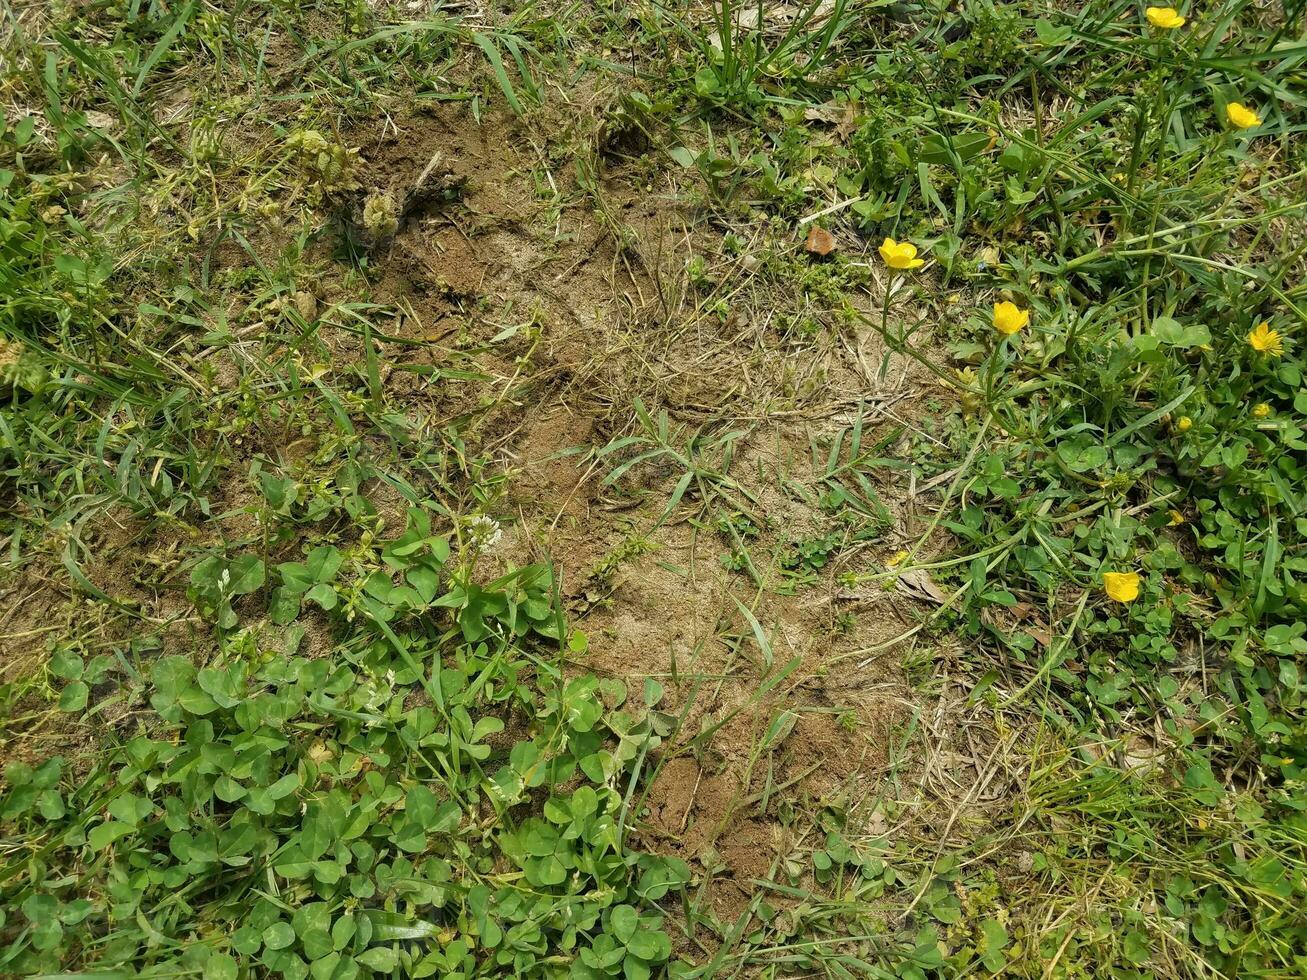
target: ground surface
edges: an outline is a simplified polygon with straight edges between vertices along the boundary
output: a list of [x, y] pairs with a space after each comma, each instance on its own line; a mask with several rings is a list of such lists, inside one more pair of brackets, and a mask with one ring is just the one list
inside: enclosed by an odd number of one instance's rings
[[985, 5], [389, 5], [18, 5], [5, 12], [0, 187], [3, 563], [0, 580], [2, 974], [336, 976], [1300, 976], [1307, 965], [1303, 693], [1305, 536], [1300, 335], [1306, 321], [1301, 13], [1232, 3], [1171, 22], [1121, 4], [1033, 12]]

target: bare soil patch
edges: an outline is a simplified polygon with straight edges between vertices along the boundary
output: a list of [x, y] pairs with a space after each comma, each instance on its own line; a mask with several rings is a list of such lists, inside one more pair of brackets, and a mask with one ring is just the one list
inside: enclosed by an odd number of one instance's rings
[[[341, 310], [363, 301], [391, 312], [386, 334], [374, 338], [386, 403], [436, 432], [456, 427], [472, 453], [488, 454], [511, 478], [496, 514], [508, 527], [493, 562], [554, 561], [574, 620], [591, 641], [575, 667], [624, 681], [632, 692], [654, 677], [667, 692], [660, 708], [679, 720], [678, 730], [647, 765], [653, 776], [639, 812], [641, 846], [694, 861], [704, 876], [706, 899], [721, 922], [732, 922], [795, 847], [821, 833], [815, 815], [835, 811], [853, 836], [885, 827], [877, 804], [894, 791], [883, 782], [889, 766], [941, 799], [987, 772], [961, 773], [949, 761], [890, 758], [916, 707], [896, 641], [934, 607], [876, 580], [848, 586], [843, 576], [876, 569], [923, 532], [928, 509], [898, 470], [867, 470], [886, 523], [878, 534], [842, 545], [803, 576], [785, 576], [783, 556], [801, 541], [838, 530], [820, 507], [822, 449], [862, 417], [864, 445], [884, 441], [883, 456], [909, 443], [941, 390], [927, 370], [886, 350], [877, 333], [767, 271], [845, 262], [860, 286], [848, 299], [871, 316], [886, 274], [847, 241], [833, 260], [808, 254], [801, 228], [788, 240], [713, 225], [693, 206], [694, 190], [619, 153], [601, 152], [599, 132], [565, 131], [501, 116], [478, 121], [460, 107], [433, 107], [358, 123], [345, 136], [359, 152], [358, 190], [328, 199], [322, 220], [345, 227], [367, 194], [384, 189], [402, 200], [433, 178], [442, 190], [405, 213], [393, 239], [367, 250], [364, 275], [344, 261], [337, 235], [320, 235], [312, 257], [323, 275], [301, 287], [336, 376], [362, 371], [366, 341]], [[690, 435], [738, 430], [729, 466], [740, 490], [728, 496], [756, 520], [756, 578], [722, 564], [733, 544], [715, 523], [718, 505], [691, 492], [665, 518], [662, 511], [681, 473], [665, 459], [636, 467], [619, 481], [604, 480], [620, 457], [599, 459], [594, 450], [631, 431], [636, 398]], [[42, 622], [82, 601], [55, 568], [60, 587], [23, 577], [7, 586], [1, 618], [9, 638], [35, 643]], [[174, 562], [150, 585], [120, 569], [91, 577], [155, 621], [175, 619], [185, 584]], [[239, 464], [230, 469], [214, 501], [214, 540], [254, 535], [249, 478]], [[252, 431], [246, 448], [294, 466], [311, 462], [312, 445]], [[402, 521], [403, 501], [381, 483], [367, 488], [390, 528]], [[132, 566], [176, 542], [140, 540], [110, 562]], [[271, 227], [251, 244], [273, 262], [291, 229]], [[807, 337], [786, 331], [783, 314], [804, 312], [823, 328]], [[748, 607], [769, 638], [765, 655], [737, 603]], [[241, 249], [218, 254], [218, 271], [250, 260]], [[784, 734], [761, 747], [782, 712], [794, 714]], [[175, 628], [162, 634], [170, 653], [189, 643]], [[16, 754], [27, 753], [46, 720], [28, 732]], [[724, 250], [724, 235], [738, 233], [745, 249]], [[694, 283], [688, 271], [696, 259], [708, 274]], [[12, 653], [4, 658], [12, 673], [24, 670]]]

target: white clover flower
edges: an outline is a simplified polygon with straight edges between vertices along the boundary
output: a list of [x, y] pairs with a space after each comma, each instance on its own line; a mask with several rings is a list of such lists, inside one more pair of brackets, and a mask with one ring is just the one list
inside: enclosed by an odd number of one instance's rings
[[481, 551], [489, 551], [497, 545], [502, 536], [502, 527], [498, 521], [486, 515], [476, 515], [467, 522], [467, 529], [472, 539], [473, 544]]

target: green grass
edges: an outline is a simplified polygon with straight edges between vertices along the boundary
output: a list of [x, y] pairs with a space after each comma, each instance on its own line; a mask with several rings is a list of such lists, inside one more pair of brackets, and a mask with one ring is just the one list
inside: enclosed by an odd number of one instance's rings
[[[7, 7], [0, 19], [0, 508], [3, 794], [0, 798], [0, 974], [26, 976], [360, 976], [1293, 977], [1307, 969], [1307, 715], [1307, 450], [1303, 370], [1307, 333], [1307, 85], [1302, 6], [1219, 2], [1164, 32], [1128, 3], [1032, 8], [991, 4], [526, 3], [473, 15], [460, 7], [386, 8], [360, 2], [139, 3]], [[581, 367], [554, 368], [552, 312], [436, 288], [457, 339], [437, 346], [410, 330], [431, 294], [387, 292], [385, 249], [350, 230], [395, 188], [369, 185], [354, 135], [421, 107], [449, 104], [535, 154], [525, 170], [544, 218], [502, 225], [548, 254], [585, 228], [628, 276]], [[581, 616], [622, 602], [621, 577], [654, 566], [696, 581], [661, 550], [682, 526], [721, 553], [720, 671], [650, 653], [648, 676], [598, 679]], [[546, 545], [564, 515], [522, 516], [514, 435], [543, 416], [536, 399], [590, 418], [595, 443], [564, 455], [594, 477], [602, 556], [577, 569]], [[825, 679], [865, 677], [895, 692], [887, 745], [839, 791], [813, 799], [790, 759], [797, 722], [826, 713], [861, 735], [853, 707], [805, 700]], [[677, 857], [643, 831], [658, 774], [677, 758], [740, 776], [701, 853]], [[829, 600], [831, 625], [804, 646], [832, 654], [816, 666], [790, 650], [779, 610]], [[740, 881], [723, 855], [743, 820], [768, 828], [768, 872]], [[624, 179], [681, 223], [668, 252], [620, 196]], [[926, 268], [888, 270], [875, 249], [885, 236], [916, 244]], [[894, 589], [910, 619], [859, 637]], [[813, 222], [837, 235], [837, 252], [819, 261], [801, 246]], [[1012, 337], [993, 329], [999, 300], [1031, 313]], [[1137, 573], [1137, 596], [1109, 596], [1104, 573]], [[445, 202], [485, 248], [481, 223], [452, 190]], [[497, 552], [501, 532], [527, 543], [521, 563]], [[569, 575], [597, 582], [594, 598], [574, 602]], [[1231, 102], [1258, 113], [1255, 128], [1232, 125]]]

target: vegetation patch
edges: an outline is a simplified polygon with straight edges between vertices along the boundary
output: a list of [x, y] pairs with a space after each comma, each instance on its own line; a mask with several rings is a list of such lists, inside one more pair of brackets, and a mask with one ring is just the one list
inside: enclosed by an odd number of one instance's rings
[[1307, 396], [1303, 387], [1307, 254], [1303, 6], [860, 4], [840, 0], [480, 4], [140, 2], [10, 4], [0, 16], [0, 973], [7, 976], [418, 977], [1294, 977], [1306, 971]]

